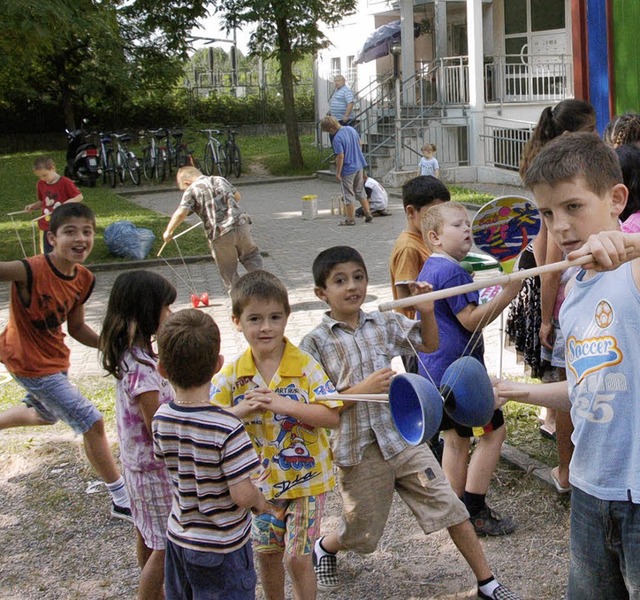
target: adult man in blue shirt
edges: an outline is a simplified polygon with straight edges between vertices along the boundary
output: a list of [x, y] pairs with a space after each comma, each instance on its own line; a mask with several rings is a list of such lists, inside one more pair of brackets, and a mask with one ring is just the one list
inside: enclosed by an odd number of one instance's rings
[[336, 178], [341, 184], [346, 215], [345, 220], [341, 221], [338, 225], [355, 225], [355, 201], [359, 200], [364, 212], [365, 222], [370, 223], [372, 219], [369, 204], [364, 187], [364, 169], [366, 161], [361, 149], [360, 138], [356, 130], [349, 126], [342, 126], [334, 116], [326, 116], [320, 121], [321, 130], [330, 134], [334, 151], [336, 155]]
[[334, 117], [341, 125], [348, 125], [352, 120], [351, 116], [354, 104], [354, 97], [352, 92], [346, 84], [345, 78], [341, 74], [334, 77], [334, 83], [336, 88], [330, 99], [330, 115]]

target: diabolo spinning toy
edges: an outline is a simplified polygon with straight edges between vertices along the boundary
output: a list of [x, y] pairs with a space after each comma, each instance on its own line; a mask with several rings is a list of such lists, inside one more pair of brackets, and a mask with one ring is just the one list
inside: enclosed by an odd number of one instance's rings
[[168, 242], [164, 242], [157, 254], [158, 257], [162, 257], [166, 264], [173, 272], [187, 287], [191, 293], [191, 303], [194, 308], [205, 307], [209, 307], [209, 296], [208, 292], [199, 293], [193, 279], [191, 273], [178, 244], [177, 239], [180, 237], [202, 225], [202, 220], [171, 238], [175, 244], [186, 273], [186, 278], [182, 276], [175, 268], [162, 254]]

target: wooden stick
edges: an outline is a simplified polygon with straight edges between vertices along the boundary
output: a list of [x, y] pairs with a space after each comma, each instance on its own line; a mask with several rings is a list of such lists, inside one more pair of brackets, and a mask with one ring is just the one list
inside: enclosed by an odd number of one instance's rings
[[360, 402], [388, 402], [389, 398], [388, 394], [345, 394], [335, 393], [337, 394], [319, 395], [316, 396], [316, 400], [325, 401], [334, 400]]
[[562, 270], [575, 266], [579, 266], [593, 261], [593, 255], [587, 255], [574, 260], [566, 260], [528, 269], [500, 275], [493, 278], [453, 287], [408, 297], [394, 301], [382, 303], [378, 307], [380, 311], [389, 311], [398, 308], [410, 307], [418, 303], [438, 300], [475, 291], [496, 285], [503, 286], [511, 282], [524, 280], [531, 277]]
[[7, 216], [13, 216], [27, 213], [32, 211], [23, 210], [19, 210], [21, 211], [16, 211], [7, 213]]
[[36, 222], [43, 218], [47, 217], [45, 216], [51, 216], [49, 215], [43, 214], [31, 220], [31, 222]]
[[[195, 224], [178, 234], [172, 237], [172, 241], [180, 237], [203, 224], [204, 223], [200, 220]], [[164, 242], [159, 251], [157, 255], [158, 258], [161, 255], [167, 244], [167, 242]]]

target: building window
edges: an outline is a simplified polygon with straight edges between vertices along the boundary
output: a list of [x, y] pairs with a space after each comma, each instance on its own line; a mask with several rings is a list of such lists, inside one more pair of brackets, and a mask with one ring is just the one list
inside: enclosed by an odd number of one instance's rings
[[342, 74], [341, 71], [341, 60], [338, 56], [337, 58], [333, 57], [335, 58], [331, 58], [331, 76], [332, 78], [338, 75]]
[[346, 73], [344, 73], [345, 78], [347, 82], [352, 89], [357, 88], [357, 66], [355, 63], [355, 56], [351, 55], [346, 57], [347, 64]]

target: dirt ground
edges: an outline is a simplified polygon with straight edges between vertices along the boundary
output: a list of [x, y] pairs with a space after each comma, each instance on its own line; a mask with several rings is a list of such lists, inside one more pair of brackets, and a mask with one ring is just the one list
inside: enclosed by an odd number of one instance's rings
[[[0, 596], [3, 600], [52, 599], [135, 599], [138, 575], [132, 525], [109, 518], [109, 498], [103, 486], [97, 493], [86, 493], [88, 486], [97, 479], [87, 466], [80, 441], [61, 425], [56, 427], [6, 431], [0, 433], [0, 568]], [[366, 557], [348, 553], [340, 557], [339, 564], [343, 586], [338, 593], [318, 595], [337, 600], [404, 600], [474, 598], [474, 578], [444, 531], [426, 537], [417, 527], [411, 514], [398, 498], [394, 505], [385, 534], [376, 552]], [[497, 577], [524, 598], [559, 599], [563, 597], [568, 563], [568, 501], [542, 485], [534, 478], [501, 463], [492, 486], [490, 501], [494, 507], [518, 520], [518, 531], [509, 537], [483, 540], [482, 544]], [[339, 494], [332, 494], [323, 527], [327, 532], [337, 525], [340, 512]], [[264, 598], [258, 588], [258, 599]]]

